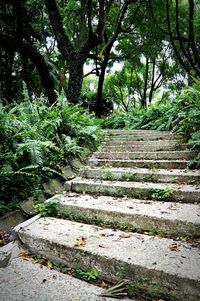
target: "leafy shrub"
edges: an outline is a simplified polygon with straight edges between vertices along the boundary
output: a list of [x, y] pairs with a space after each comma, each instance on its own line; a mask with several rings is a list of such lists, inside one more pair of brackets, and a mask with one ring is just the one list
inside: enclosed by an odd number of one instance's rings
[[101, 137], [100, 122], [92, 115], [86, 114], [80, 106], [74, 105], [69, 105], [63, 95], [58, 96], [58, 101], [49, 107], [44, 99], [30, 100], [27, 93], [26, 88], [24, 88], [24, 100], [19, 104], [14, 104], [7, 106], [0, 105], [0, 198], [1, 206], [0, 210], [3, 212], [9, 203], [17, 203], [21, 200], [33, 194], [36, 198], [41, 194], [42, 184], [51, 177], [56, 176], [62, 177], [62, 168], [70, 163], [73, 158], [77, 157], [81, 157], [88, 152], [97, 148]]

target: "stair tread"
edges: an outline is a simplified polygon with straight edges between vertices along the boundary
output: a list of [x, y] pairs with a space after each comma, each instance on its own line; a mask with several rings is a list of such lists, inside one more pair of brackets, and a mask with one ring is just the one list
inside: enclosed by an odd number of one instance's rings
[[[7, 267], [1, 269], [3, 278], [0, 284], [1, 297], [1, 301], [48, 301], [71, 301], [75, 300], [88, 301], [113, 301], [113, 298], [100, 297], [99, 295], [106, 291], [105, 290], [95, 285], [79, 279], [67, 274], [62, 273], [54, 269], [50, 269], [46, 266], [37, 263], [33, 263], [30, 259], [18, 255], [28, 254], [27, 250], [18, 246], [17, 242], [11, 243], [1, 248], [1, 252], [11, 252], [11, 258]], [[125, 301], [131, 300], [126, 298], [122, 300]]]
[[172, 188], [173, 190], [189, 192], [190, 191], [200, 192], [200, 188], [199, 185], [180, 184], [168, 183], [162, 183], [142, 182], [134, 182], [118, 181], [114, 181], [95, 179], [89, 179], [80, 177], [76, 177], [72, 182], [72, 184], [83, 183], [101, 185], [115, 186], [119, 186], [129, 188], [140, 188], [159, 189]]
[[[142, 152], [143, 156], [145, 153], [150, 154], [160, 154], [167, 153], [171, 154], [170, 153], [174, 154], [179, 153], [181, 154], [190, 153], [195, 155], [199, 152], [188, 150], [184, 150], [178, 151], [180, 150], [167, 151], [163, 151], [164, 150], [160, 151], [148, 151]], [[110, 152], [102, 151], [98, 151], [93, 154], [112, 154], [110, 155], [118, 153], [120, 154], [124, 154], [124, 152], [119, 152], [121, 151], [116, 152], [112, 152], [108, 151]], [[140, 154], [140, 153], [139, 149], [138, 151], [133, 151], [127, 152], [131, 154], [133, 153], [134, 154]]]
[[94, 209], [104, 211], [112, 211], [129, 215], [139, 215], [153, 217], [165, 220], [177, 220], [189, 223], [196, 224], [200, 224], [200, 206], [195, 204], [185, 204], [173, 202], [167, 202], [147, 200], [142, 200], [130, 198], [118, 198], [110, 196], [94, 196], [86, 194], [77, 194], [72, 192], [63, 197], [62, 194], [59, 198], [59, 204], [83, 208]]
[[88, 162], [93, 161], [106, 161], [104, 162], [111, 161], [120, 161], [118, 162], [124, 161], [137, 162], [135, 163], [139, 162], [143, 162], [141, 161], [153, 163], [160, 162], [189, 162], [185, 159], [175, 159], [171, 160], [165, 159], [162, 160], [158, 159], [160, 160], [150, 159], [106, 159], [90, 158]]
[[[199, 250], [186, 243], [178, 242], [178, 243], [171, 239], [155, 237], [136, 233], [130, 233], [129, 237], [123, 238], [122, 231], [115, 231], [111, 229], [103, 229], [99, 227], [91, 225], [52, 218], [40, 218], [25, 226], [21, 225], [17, 232], [21, 241], [27, 245], [32, 251], [36, 251], [46, 257], [56, 256], [57, 251], [59, 250], [59, 257], [63, 262], [69, 260], [67, 250], [80, 251], [88, 254], [92, 254], [95, 258], [105, 258], [111, 262], [115, 260], [126, 263], [135, 267], [139, 267], [145, 270], [153, 270], [153, 273], [160, 272], [180, 278], [188, 279], [196, 281], [200, 281], [200, 257]], [[76, 240], [84, 236], [85, 243], [84, 246], [76, 246]], [[173, 244], [177, 245], [177, 251], [173, 251]]]
[[153, 170], [148, 168], [139, 168], [119, 167], [92, 167], [94, 168], [87, 167], [86, 170], [89, 171], [89, 170], [94, 171], [100, 171], [100, 172], [104, 171], [128, 173], [133, 173], [150, 174], [155, 175], [153, 174], [159, 175], [159, 174], [179, 176], [185, 175], [183, 176], [192, 176], [199, 177], [200, 175], [200, 170], [181, 169], [157, 169]]

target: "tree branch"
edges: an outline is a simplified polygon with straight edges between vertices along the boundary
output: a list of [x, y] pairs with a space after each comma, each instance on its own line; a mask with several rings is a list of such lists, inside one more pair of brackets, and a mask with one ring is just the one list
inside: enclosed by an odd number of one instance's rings
[[24, 40], [23, 41], [19, 41], [14, 38], [14, 37], [1, 33], [0, 34], [0, 46], [4, 49], [8, 51], [11, 51], [18, 52], [23, 55], [24, 55], [30, 59], [36, 67], [40, 76], [42, 85], [45, 89], [50, 103], [54, 103], [56, 101], [57, 97], [55, 91], [54, 83], [47, 66], [45, 61], [43, 57], [36, 49], [35, 47], [28, 42]]
[[58, 44], [58, 48], [62, 54], [65, 59], [68, 59], [70, 55], [71, 54], [75, 51], [74, 50], [72, 43], [71, 43], [69, 38], [65, 32], [63, 26], [60, 14], [57, 6], [55, 0], [44, 0], [46, 7], [48, 11], [49, 17], [53, 31], [54, 34], [56, 38]]

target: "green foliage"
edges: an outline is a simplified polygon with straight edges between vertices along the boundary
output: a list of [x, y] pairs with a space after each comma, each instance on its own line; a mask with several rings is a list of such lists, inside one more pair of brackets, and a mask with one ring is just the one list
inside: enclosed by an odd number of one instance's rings
[[76, 271], [77, 276], [83, 278], [84, 278], [90, 281], [92, 280], [96, 280], [99, 277], [100, 273], [98, 270], [94, 269], [94, 268], [89, 271], [85, 271], [80, 268], [77, 268]]
[[55, 197], [51, 197], [53, 198], [49, 199], [46, 201], [42, 203], [39, 203], [34, 206], [38, 211], [41, 215], [42, 216], [57, 216], [59, 208], [59, 203], [58, 205], [57, 198]]
[[99, 127], [100, 122], [92, 115], [86, 114], [82, 108], [78, 106], [68, 105], [65, 98], [62, 93], [58, 98], [58, 102], [49, 107], [44, 99], [37, 99], [31, 102], [25, 85], [24, 88], [24, 100], [20, 104], [4, 105], [0, 103], [0, 199], [2, 206], [6, 206], [10, 203], [17, 203], [21, 200], [31, 195], [35, 196], [36, 200], [42, 189], [42, 184], [50, 178], [56, 175], [62, 178], [62, 168], [70, 163], [73, 158], [78, 157], [82, 158], [88, 152], [97, 148], [101, 135], [101, 131]]
[[173, 193], [173, 189], [171, 188], [167, 188], [163, 189], [154, 189], [151, 196], [153, 200], [160, 201], [165, 201], [170, 200], [171, 196], [172, 198]]
[[143, 109], [139, 108], [135, 108], [128, 112], [127, 113], [120, 111], [115, 112], [114, 114], [103, 120], [102, 127], [107, 128], [111, 128], [115, 129], [120, 128], [135, 129], [140, 128], [147, 129], [170, 130], [177, 133], [185, 141], [189, 141], [190, 144], [195, 148], [200, 146], [200, 122], [199, 124], [200, 116], [200, 81], [195, 81], [195, 84], [191, 87], [185, 87], [180, 95], [176, 98], [172, 100], [164, 94], [164, 98], [160, 101], [153, 104]]

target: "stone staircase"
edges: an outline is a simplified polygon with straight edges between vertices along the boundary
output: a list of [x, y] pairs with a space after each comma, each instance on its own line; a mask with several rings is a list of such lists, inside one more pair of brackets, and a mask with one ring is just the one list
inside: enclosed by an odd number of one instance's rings
[[195, 301], [200, 300], [200, 251], [196, 243], [200, 237], [200, 171], [187, 169], [187, 162], [194, 157], [197, 153], [187, 150], [187, 145], [179, 145], [174, 135], [167, 132], [163, 132], [147, 130], [135, 130], [129, 131], [109, 130], [99, 152], [94, 153], [87, 163], [81, 170], [78, 177], [66, 184], [67, 192], [54, 198], [57, 205], [58, 217], [43, 217], [37, 216], [16, 227], [14, 231], [19, 239], [30, 251], [48, 259], [56, 260], [63, 263], [72, 268], [80, 268], [87, 271], [93, 268], [99, 271], [100, 276], [103, 280], [114, 283], [122, 279], [129, 279], [128, 294], [139, 300], [174, 300]]

